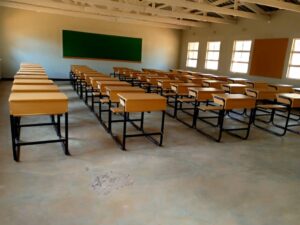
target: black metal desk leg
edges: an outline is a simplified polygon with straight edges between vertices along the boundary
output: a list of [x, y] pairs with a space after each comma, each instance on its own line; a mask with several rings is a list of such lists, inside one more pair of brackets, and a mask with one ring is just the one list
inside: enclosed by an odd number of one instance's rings
[[16, 128], [17, 130], [16, 124], [15, 117], [11, 115], [10, 117], [11, 129], [12, 143], [13, 157], [16, 162], [20, 161], [19, 160], [18, 153], [17, 154], [16, 138]]
[[218, 121], [219, 125], [219, 135], [217, 141], [217, 142], [221, 142], [220, 141], [222, 137], [223, 127], [225, 112], [225, 110], [220, 110], [219, 113], [219, 117]]
[[99, 112], [97, 113], [99, 113], [98, 117], [101, 122], [102, 120], [102, 114], [101, 116], [102, 112], [102, 104], [99, 100]]
[[85, 103], [88, 103], [88, 90], [86, 86], [85, 89]]
[[192, 126], [193, 128], [196, 127], [197, 120], [199, 112], [199, 109], [198, 108], [199, 104], [197, 100], [195, 100], [194, 106], [194, 110], [193, 119]]
[[94, 91], [92, 87], [91, 92], [92, 92], [91, 99], [91, 108], [93, 112], [94, 110], [94, 93], [93, 95]]
[[61, 136], [61, 120], [60, 119], [61, 115], [57, 115], [57, 134], [60, 138]]
[[80, 99], [84, 98], [83, 97], [83, 87], [81, 79], [80, 81]]
[[111, 133], [112, 119], [111, 105], [111, 101], [109, 101], [108, 106], [108, 133]]
[[161, 130], [160, 141], [159, 146], [162, 146], [163, 141], [164, 129], [165, 115], [165, 111], [162, 111], [162, 117], [161, 126]]
[[70, 155], [69, 151], [68, 138], [69, 140], [68, 133], [68, 114], [66, 111], [65, 116], [65, 139], [64, 144], [65, 150], [64, 148], [65, 152], [65, 155]]
[[127, 122], [129, 114], [128, 112], [124, 112], [124, 116], [123, 131], [122, 146], [122, 150], [126, 150], [125, 146], [126, 144], [126, 137], [127, 131], [126, 133], [127, 126]]
[[144, 112], [142, 112], [141, 115], [140, 128], [141, 131], [145, 130], [144, 129]]
[[176, 118], [177, 116], [177, 110], [178, 100], [178, 96], [176, 93], [174, 101], [174, 113], [173, 117]]

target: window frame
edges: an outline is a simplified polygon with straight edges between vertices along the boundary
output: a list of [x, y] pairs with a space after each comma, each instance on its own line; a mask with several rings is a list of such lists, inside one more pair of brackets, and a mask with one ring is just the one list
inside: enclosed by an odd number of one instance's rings
[[[206, 54], [204, 68], [207, 70], [213, 70], [215, 71], [219, 69], [220, 54], [221, 48], [221, 41], [208, 41], [207, 43]], [[220, 43], [219, 48], [218, 50], [210, 50], [209, 48], [209, 44], [212, 43]], [[218, 53], [219, 55], [218, 54], [218, 59], [216, 60], [212, 59], [208, 59], [208, 54], [212, 52], [213, 53]], [[216, 69], [210, 68], [207, 67], [207, 62], [217, 62], [217, 67]]]
[[[197, 68], [198, 64], [199, 52], [199, 47], [200, 43], [196, 41], [190, 41], [189, 43], [188, 41], [187, 50], [186, 64], [186, 68]], [[190, 53], [193, 52], [193, 53], [195, 52], [197, 53], [197, 57], [195, 58], [189, 58], [189, 53]], [[197, 45], [197, 49], [190, 49], [190, 44], [196, 44], [197, 42], [198, 47]], [[190, 61], [194, 61], [196, 62], [195, 67], [188, 64]]]
[[[234, 73], [243, 74], [248, 74], [249, 70], [249, 65], [250, 65], [252, 49], [253, 41], [250, 39], [245, 39], [241, 40], [241, 39], [239, 40], [234, 40], [233, 47], [231, 62], [230, 67], [230, 72]], [[249, 53], [249, 57], [247, 62], [241, 61], [234, 61], [235, 52], [236, 53]], [[250, 43], [250, 49], [248, 50], [236, 50], [236, 46], [237, 42], [247, 42], [249, 41]], [[234, 71], [233, 70], [233, 65], [234, 63], [243, 64], [247, 64], [247, 70], [246, 72]]]
[[286, 78], [289, 79], [300, 80], [300, 74], [299, 72], [299, 77], [295, 78], [296, 77], [290, 77], [289, 73], [291, 68], [291, 67], [295, 67], [300, 68], [300, 63], [299, 65], [291, 64], [292, 62], [291, 63], [294, 54], [300, 54], [300, 48], [297, 52], [295, 49], [295, 45], [296, 41], [299, 41], [300, 43], [300, 38], [293, 38], [292, 44], [291, 47], [289, 59], [287, 67]]

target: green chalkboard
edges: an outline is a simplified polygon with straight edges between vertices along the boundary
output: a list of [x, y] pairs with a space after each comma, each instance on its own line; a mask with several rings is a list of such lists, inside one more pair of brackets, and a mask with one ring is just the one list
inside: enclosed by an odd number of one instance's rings
[[63, 30], [63, 57], [79, 58], [92, 59], [100, 59], [115, 60], [126, 61], [141, 62], [142, 58], [142, 38], [135, 38], [118, 36], [110, 35], [89, 33], [74, 31], [67, 30]]

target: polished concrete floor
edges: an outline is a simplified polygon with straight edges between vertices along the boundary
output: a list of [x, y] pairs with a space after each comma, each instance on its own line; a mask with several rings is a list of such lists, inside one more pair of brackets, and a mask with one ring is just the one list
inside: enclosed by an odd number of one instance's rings
[[[1, 81], [0, 86], [0, 218], [0, 225], [53, 225], [143, 225], [290, 225], [300, 225], [300, 136], [290, 133], [281, 138], [253, 128], [248, 140], [244, 141], [225, 134], [221, 143], [217, 143], [171, 118], [166, 116], [166, 128], [164, 146], [159, 148], [143, 137], [130, 139], [127, 144], [128, 152], [121, 151], [112, 139], [103, 129], [94, 115], [78, 97], [67, 83], [60, 83], [60, 87], [69, 97], [70, 131], [70, 158], [64, 155], [60, 144], [28, 146], [22, 148], [20, 163], [13, 162], [12, 156], [9, 124], [8, 99], [11, 82]], [[52, 127], [45, 128], [23, 128], [22, 139], [29, 140], [40, 138], [54, 137], [54, 131]], [[152, 113], [145, 118], [155, 121], [160, 117]], [[146, 126], [155, 127], [159, 122], [152, 122]], [[116, 131], [119, 132], [118, 125], [114, 125]], [[23, 121], [32, 121], [26, 117]]]

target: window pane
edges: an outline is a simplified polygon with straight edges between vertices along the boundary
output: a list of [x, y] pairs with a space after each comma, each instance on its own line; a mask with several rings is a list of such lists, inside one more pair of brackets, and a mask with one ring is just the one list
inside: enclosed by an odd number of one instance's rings
[[189, 42], [188, 45], [187, 57], [186, 66], [189, 67], [195, 68], [197, 67], [198, 51], [199, 46], [199, 42]]
[[208, 50], [212, 50], [219, 51], [220, 49], [221, 42], [208, 42]]
[[294, 47], [293, 51], [300, 51], [300, 39], [295, 39], [294, 42], [294, 46], [292, 47]]
[[188, 53], [188, 57], [187, 55], [188, 59], [197, 59], [198, 57], [198, 52], [196, 51], [189, 51]]
[[199, 52], [195, 51], [193, 53], [193, 59], [197, 59], [198, 57], [198, 53]]
[[189, 59], [188, 61], [187, 59], [187, 65], [185, 66], [195, 68], [197, 67], [197, 60], [193, 60]]
[[193, 57], [193, 53], [194, 52], [190, 51], [188, 53], [188, 59], [194, 58]]
[[296, 53], [292, 54], [292, 55], [290, 64], [293, 65], [300, 65], [300, 53]]
[[236, 41], [235, 43], [235, 47], [234, 47], [236, 51], [240, 51], [243, 50], [243, 42], [241, 41]]
[[289, 78], [300, 79], [300, 67], [290, 67], [288, 71], [288, 76]]
[[251, 49], [251, 45], [252, 41], [235, 41], [235, 50], [238, 51], [250, 51]]
[[251, 49], [251, 45], [252, 41], [244, 41], [243, 46], [243, 50], [246, 51], [250, 51]]
[[231, 71], [234, 72], [243, 73], [247, 73], [248, 69], [248, 63], [235, 63], [233, 62], [231, 67]]
[[199, 44], [199, 42], [189, 42], [188, 45], [188, 50], [198, 50]]
[[205, 59], [210, 60], [219, 60], [219, 52], [208, 52], [207, 54], [207, 58]]
[[217, 70], [218, 68], [218, 61], [206, 61], [205, 68], [208, 69]]
[[250, 57], [250, 53], [248, 52], [235, 52], [233, 57], [233, 61], [238, 62], [248, 62]]

